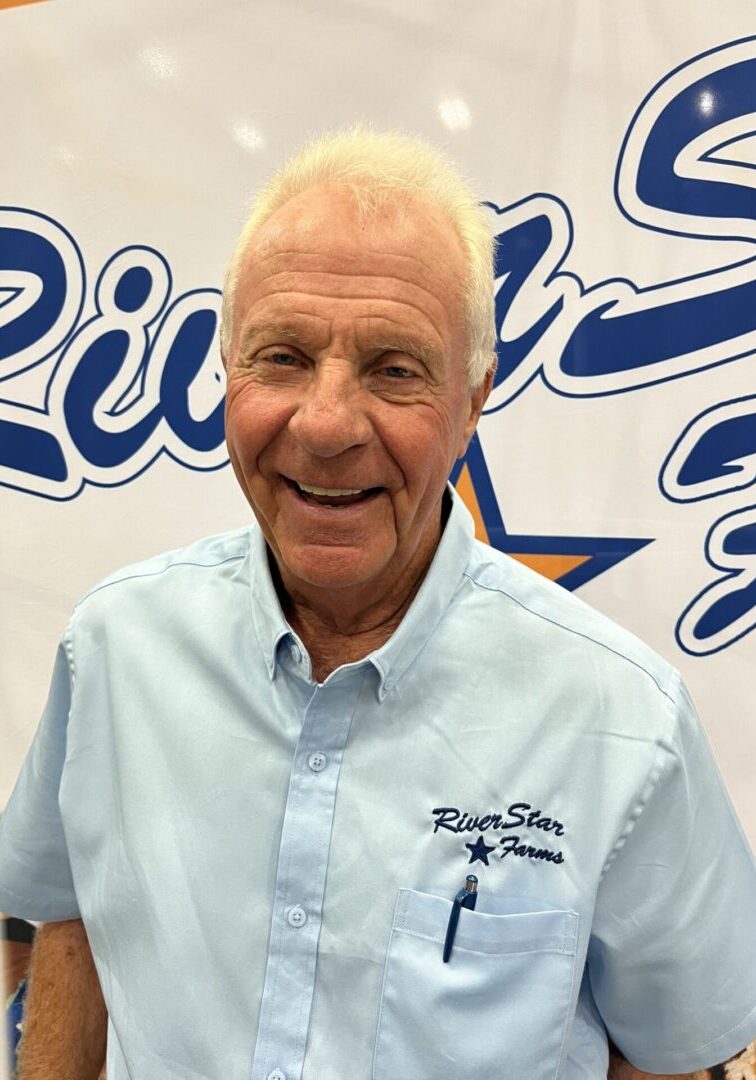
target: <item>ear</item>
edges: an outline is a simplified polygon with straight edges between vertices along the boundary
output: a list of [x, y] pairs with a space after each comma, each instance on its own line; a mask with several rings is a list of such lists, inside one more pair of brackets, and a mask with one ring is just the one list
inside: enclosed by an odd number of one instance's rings
[[228, 367], [229, 355], [231, 343], [226, 334], [218, 334], [218, 351], [220, 354], [220, 362], [224, 367], [225, 372], [228, 372]]
[[496, 370], [497, 359], [494, 353], [491, 364], [482, 383], [477, 388], [470, 391], [470, 411], [464, 429], [463, 438], [457, 453], [457, 459], [463, 457], [466, 452], [471, 437], [476, 428], [485, 403], [491, 391]]

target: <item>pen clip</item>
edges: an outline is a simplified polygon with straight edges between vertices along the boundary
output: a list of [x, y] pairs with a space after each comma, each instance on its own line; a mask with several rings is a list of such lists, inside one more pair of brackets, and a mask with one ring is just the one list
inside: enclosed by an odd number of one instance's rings
[[448, 964], [456, 932], [461, 908], [465, 907], [471, 910], [475, 909], [477, 898], [477, 890], [478, 880], [475, 875], [467, 875], [464, 888], [457, 893], [453, 901], [446, 933], [443, 952], [443, 962]]

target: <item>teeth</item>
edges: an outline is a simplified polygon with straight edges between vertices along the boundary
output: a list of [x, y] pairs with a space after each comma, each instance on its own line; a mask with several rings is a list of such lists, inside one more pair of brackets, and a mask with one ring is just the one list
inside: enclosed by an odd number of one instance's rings
[[297, 486], [304, 492], [314, 494], [319, 496], [334, 497], [360, 494], [365, 489], [356, 489], [326, 488], [307, 485], [297, 482]]

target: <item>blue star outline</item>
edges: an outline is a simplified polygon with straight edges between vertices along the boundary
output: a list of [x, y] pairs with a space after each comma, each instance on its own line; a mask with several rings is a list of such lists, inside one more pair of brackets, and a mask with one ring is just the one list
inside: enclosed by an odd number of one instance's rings
[[588, 557], [584, 562], [556, 578], [559, 584], [571, 591], [578, 588], [652, 542], [654, 538], [583, 537], [508, 533], [504, 524], [479, 437], [476, 432], [471, 440], [465, 457], [457, 462], [449, 477], [455, 485], [463, 469], [467, 466], [491, 546], [506, 553], [548, 555], [580, 555]]

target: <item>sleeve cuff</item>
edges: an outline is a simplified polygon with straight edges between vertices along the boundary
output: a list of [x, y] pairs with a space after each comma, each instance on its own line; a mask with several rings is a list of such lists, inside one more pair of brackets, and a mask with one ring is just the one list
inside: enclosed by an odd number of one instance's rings
[[61, 897], [44, 900], [38, 898], [20, 897], [0, 886], [0, 910], [6, 915], [31, 921], [46, 922], [64, 921], [71, 919], [80, 919], [81, 915], [75, 898], [66, 899]]
[[756, 1037], [756, 1006], [742, 1021], [722, 1035], [688, 1051], [649, 1051], [647, 1046], [639, 1054], [625, 1047], [618, 1047], [632, 1066], [644, 1072], [667, 1074], [689, 1073], [710, 1068], [723, 1063], [744, 1050]]

